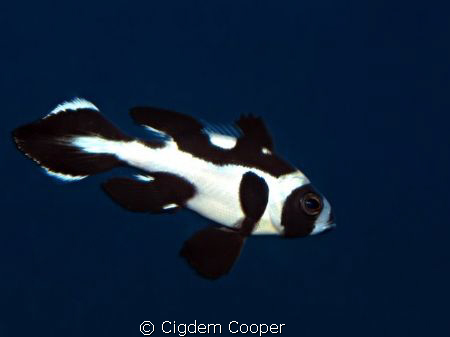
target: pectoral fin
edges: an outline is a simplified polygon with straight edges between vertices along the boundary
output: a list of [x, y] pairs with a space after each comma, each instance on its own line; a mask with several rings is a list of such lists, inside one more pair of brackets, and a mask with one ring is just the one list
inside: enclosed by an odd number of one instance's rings
[[243, 175], [240, 186], [239, 193], [242, 209], [245, 215], [245, 217], [241, 224], [240, 229], [242, 235], [249, 236], [264, 213], [268, 202], [269, 189], [267, 184], [263, 178], [252, 172], [248, 172]]

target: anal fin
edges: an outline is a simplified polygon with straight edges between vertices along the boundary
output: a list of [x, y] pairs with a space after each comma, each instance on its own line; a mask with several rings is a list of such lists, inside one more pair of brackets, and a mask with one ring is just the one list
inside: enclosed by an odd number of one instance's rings
[[126, 209], [135, 212], [148, 212], [157, 213], [173, 211], [182, 206], [195, 194], [195, 189], [189, 182], [182, 178], [172, 174], [162, 172], [150, 173], [154, 180], [144, 181], [139, 181], [128, 178], [112, 178], [101, 185], [103, 189], [113, 200]]

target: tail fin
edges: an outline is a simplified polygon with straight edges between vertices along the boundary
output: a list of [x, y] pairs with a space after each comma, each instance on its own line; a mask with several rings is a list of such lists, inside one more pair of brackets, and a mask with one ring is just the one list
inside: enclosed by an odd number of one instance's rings
[[42, 119], [15, 129], [12, 134], [18, 149], [33, 160], [51, 175], [63, 180], [77, 180], [82, 179], [89, 175], [106, 171], [122, 164], [113, 154], [100, 151], [96, 153], [87, 151], [76, 141], [80, 139], [93, 139], [111, 141], [128, 141], [132, 140], [102, 116], [95, 105], [83, 99], [77, 99], [58, 105], [55, 109]]

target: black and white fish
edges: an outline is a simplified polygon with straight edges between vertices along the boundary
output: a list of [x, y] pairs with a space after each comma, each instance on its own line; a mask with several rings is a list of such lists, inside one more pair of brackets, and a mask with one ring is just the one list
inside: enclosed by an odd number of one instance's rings
[[228, 272], [239, 255], [246, 238], [253, 234], [273, 234], [285, 237], [301, 237], [321, 233], [335, 226], [330, 204], [311, 184], [305, 175], [275, 154], [272, 139], [261, 118], [243, 116], [235, 122], [234, 127], [224, 128], [212, 127], [189, 116], [169, 110], [149, 107], [136, 107], [131, 109], [130, 115], [136, 123], [142, 125], [160, 136], [145, 140], [137, 139], [122, 132], [101, 115], [97, 107], [86, 100], [78, 98], [59, 105], [42, 119], [13, 130], [13, 138], [19, 150], [38, 164], [49, 174], [65, 181], [74, 181], [121, 166], [129, 166], [139, 170], [140, 174], [132, 178], [127, 177], [113, 178], [102, 184], [103, 189], [113, 200], [130, 211], [155, 213], [168, 212], [187, 207], [221, 226], [212, 226], [198, 232], [185, 242], [180, 254], [203, 276], [209, 278], [217, 278]]

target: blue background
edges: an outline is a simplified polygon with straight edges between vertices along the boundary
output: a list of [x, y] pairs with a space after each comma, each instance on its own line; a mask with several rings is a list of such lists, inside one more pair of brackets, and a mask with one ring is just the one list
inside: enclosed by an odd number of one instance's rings
[[[1, 165], [0, 288], [0, 336], [140, 336], [139, 323], [148, 319], [157, 325], [156, 336], [163, 336], [159, 325], [165, 320], [189, 323], [227, 323], [234, 320], [244, 323], [284, 323], [283, 336], [443, 336], [448, 334], [449, 268], [449, 158], [450, 28], [447, 9], [428, 2], [307, 0], [303, 1], [120, 1], [87, 3], [33, 2], [0, 4]], [[187, 210], [167, 217], [125, 212], [104, 195], [98, 185], [108, 177], [132, 172], [124, 169], [69, 184], [54, 182], [15, 149], [9, 134], [16, 127], [42, 117], [58, 103], [78, 95], [93, 101], [108, 117], [128, 133], [143, 137], [146, 132], [131, 123], [127, 110], [134, 105], [151, 105], [174, 109], [214, 122], [227, 123], [250, 111], [263, 117], [273, 134], [278, 152], [303, 170], [333, 204], [339, 228], [323, 236], [287, 241], [276, 237], [250, 238], [238, 263], [231, 274], [215, 282], [199, 278], [177, 255], [182, 242], [209, 222]]]

